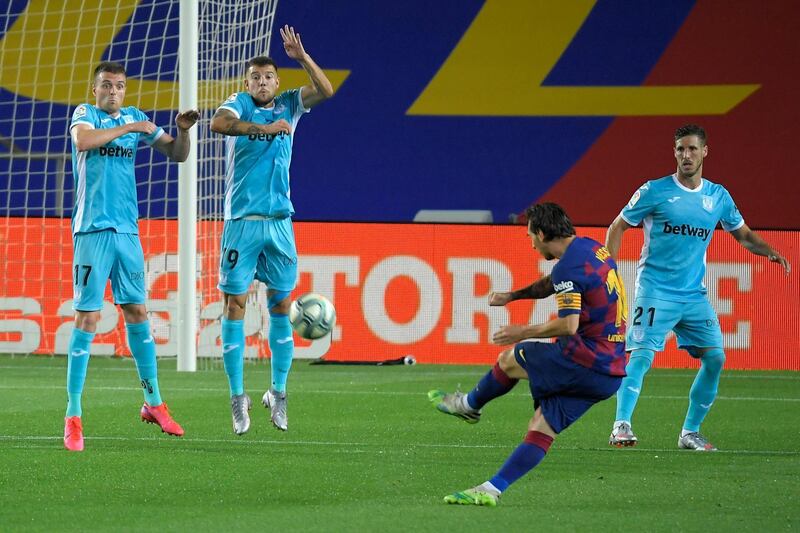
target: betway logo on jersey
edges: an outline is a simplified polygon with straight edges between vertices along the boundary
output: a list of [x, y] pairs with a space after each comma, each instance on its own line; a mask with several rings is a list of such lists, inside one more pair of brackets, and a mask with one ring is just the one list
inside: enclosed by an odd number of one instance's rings
[[686, 224], [676, 225], [671, 225], [665, 221], [663, 229], [664, 233], [689, 236], [696, 236], [705, 242], [713, 230], [700, 227], [694, 227]]
[[[271, 142], [276, 136], [275, 134], [260, 134], [248, 134], [248, 140], [253, 141], [267, 141]], [[286, 135], [285, 131], [277, 135], [281, 136]]]
[[574, 285], [572, 281], [567, 280], [560, 282], [553, 285], [554, 289], [557, 293], [566, 292], [572, 291], [574, 289]]
[[99, 148], [99, 152], [100, 156], [113, 157], [118, 157], [133, 158], [133, 148], [124, 148], [119, 146], [113, 147], [109, 147], [103, 146]]

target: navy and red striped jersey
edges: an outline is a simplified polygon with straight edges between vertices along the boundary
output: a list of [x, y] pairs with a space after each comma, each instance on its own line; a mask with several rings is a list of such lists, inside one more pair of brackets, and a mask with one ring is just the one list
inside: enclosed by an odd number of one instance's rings
[[625, 336], [627, 316], [627, 305], [624, 286], [615, 262], [603, 245], [589, 238], [575, 237], [551, 272], [551, 277], [555, 291], [559, 317], [580, 313], [578, 329], [575, 335], [559, 337], [558, 341], [561, 345], [564, 356], [583, 366], [604, 374], [615, 376], [625, 376]]

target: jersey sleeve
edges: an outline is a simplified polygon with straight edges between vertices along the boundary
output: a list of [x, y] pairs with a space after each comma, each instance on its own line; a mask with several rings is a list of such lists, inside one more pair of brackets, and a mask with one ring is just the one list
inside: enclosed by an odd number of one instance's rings
[[69, 129], [78, 124], [87, 124], [93, 128], [97, 128], [97, 113], [94, 106], [84, 103], [76, 107], [73, 113]]
[[304, 107], [302, 100], [301, 89], [293, 89], [288, 91], [281, 95], [284, 99], [285, 97], [286, 104], [290, 110], [294, 123], [304, 114], [311, 111]]
[[218, 110], [224, 109], [233, 113], [236, 117], [238, 119], [242, 120], [242, 116], [244, 115], [245, 111], [243, 102], [241, 98], [239, 98], [239, 93], [233, 93], [219, 106]]
[[560, 262], [553, 269], [551, 273], [551, 280], [553, 284], [558, 311], [558, 317], [561, 318], [574, 314], [580, 314], [582, 305], [582, 293], [583, 291], [582, 282], [579, 275], [579, 269], [573, 268]]
[[638, 226], [646, 216], [653, 211], [658, 202], [657, 195], [651, 186], [651, 182], [647, 182], [638, 189], [633, 195], [628, 203], [619, 214], [626, 222], [632, 226]]
[[[151, 134], [147, 135], [143, 134], [139, 134], [139, 139], [152, 146], [165, 132], [163, 128], [157, 126], [156, 130]], [[149, 117], [143, 112], [137, 108], [135, 108], [133, 113], [137, 121], [150, 121]]]
[[741, 228], [745, 223], [745, 222], [729, 192], [723, 188], [723, 211], [720, 221], [724, 230], [731, 232]]

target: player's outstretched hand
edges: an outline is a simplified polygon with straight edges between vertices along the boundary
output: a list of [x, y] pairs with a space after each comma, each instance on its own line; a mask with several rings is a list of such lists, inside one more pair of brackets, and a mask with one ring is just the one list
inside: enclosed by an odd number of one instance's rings
[[280, 33], [282, 38], [285, 51], [288, 57], [298, 61], [304, 58], [306, 54], [300, 38], [300, 34], [295, 32], [295, 28], [286, 25], [282, 28], [280, 28]]
[[277, 135], [282, 133], [291, 134], [291, 125], [284, 119], [279, 119], [279, 120], [263, 126], [264, 133], [273, 135]]
[[490, 292], [488, 301], [490, 306], [503, 306], [512, 301], [510, 292]]
[[141, 133], [147, 135], [149, 135], [153, 133], [157, 130], [157, 126], [153, 122], [147, 121], [138, 121], [127, 124], [129, 132]]
[[503, 327], [494, 333], [492, 340], [493, 344], [500, 345], [507, 345], [514, 344], [526, 338], [527, 339], [526, 326], [518, 325], [509, 325]]
[[178, 114], [175, 120], [176, 124], [180, 129], [187, 130], [191, 128], [199, 119], [200, 115], [198, 110], [192, 109]]
[[791, 271], [791, 266], [787, 259], [778, 253], [775, 253], [768, 256], [769, 261], [780, 264], [783, 268], [786, 274], [789, 275]]

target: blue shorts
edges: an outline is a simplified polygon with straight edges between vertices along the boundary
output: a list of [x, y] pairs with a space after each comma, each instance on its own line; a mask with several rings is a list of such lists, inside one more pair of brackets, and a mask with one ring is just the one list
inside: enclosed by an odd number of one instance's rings
[[246, 293], [254, 278], [266, 284], [269, 289], [286, 292], [291, 292], [295, 288], [298, 274], [296, 247], [291, 217], [275, 219], [253, 220], [244, 219], [226, 220], [223, 229], [221, 258], [218, 288], [227, 294], [238, 295]]
[[72, 271], [73, 293], [73, 309], [77, 311], [98, 311], [102, 309], [107, 280], [111, 280], [114, 302], [119, 305], [126, 304], [144, 304], [146, 300], [145, 281], [145, 267], [143, 251], [138, 234], [118, 233], [111, 229], [87, 233], [78, 233], [73, 236], [73, 266]]
[[534, 400], [534, 408], [541, 407], [544, 418], [556, 433], [560, 433], [578, 419], [593, 405], [610, 397], [616, 393], [622, 381], [622, 377], [602, 374], [578, 364], [564, 356], [558, 343], [529, 342], [515, 344], [514, 351], [516, 362], [527, 372], [530, 390]]
[[690, 303], [682, 303], [643, 297], [634, 299], [633, 314], [628, 317], [628, 325], [626, 337], [626, 350], [647, 349], [657, 352], [664, 349], [666, 335], [671, 330], [675, 332], [679, 347], [688, 350], [692, 356], [696, 356], [693, 347], [704, 348], [723, 347], [722, 333], [717, 315], [708, 300]]

